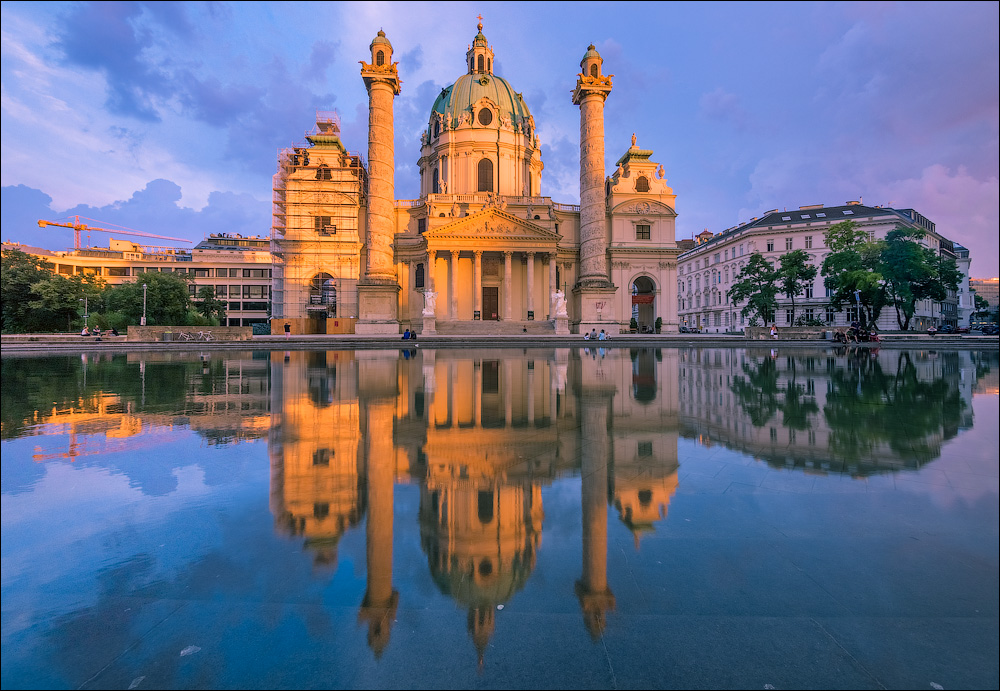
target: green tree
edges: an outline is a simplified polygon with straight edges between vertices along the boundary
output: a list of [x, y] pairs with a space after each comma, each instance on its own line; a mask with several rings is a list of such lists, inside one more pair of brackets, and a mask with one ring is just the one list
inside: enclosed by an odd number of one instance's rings
[[36, 329], [42, 331], [71, 330], [74, 322], [83, 321], [81, 317], [87, 309], [99, 306], [104, 285], [103, 280], [99, 276], [81, 275], [66, 276], [48, 271], [47, 274], [32, 286], [32, 298], [27, 302], [33, 313]]
[[40, 259], [16, 249], [3, 249], [0, 258], [0, 315], [3, 333], [22, 333], [32, 330], [35, 321], [29, 302], [35, 297], [32, 287], [53, 272], [44, 268]]
[[143, 285], [147, 285], [145, 298], [147, 325], [186, 325], [191, 305], [188, 286], [191, 279], [184, 274], [153, 272], [145, 272], [138, 275], [134, 281], [123, 283], [110, 289], [106, 300], [108, 309], [125, 315], [129, 324], [140, 324], [144, 306]]
[[212, 322], [216, 325], [225, 324], [227, 303], [217, 297], [213, 286], [203, 286], [199, 289], [198, 296], [199, 301], [196, 305], [197, 311], [204, 317]]
[[886, 291], [883, 284], [881, 254], [883, 242], [870, 239], [868, 233], [860, 229], [856, 221], [844, 221], [829, 228], [825, 234], [826, 245], [832, 251], [824, 260], [821, 271], [827, 288], [831, 290], [830, 305], [839, 311], [846, 305], [859, 305], [859, 319], [862, 328], [868, 328], [877, 321], [882, 309], [887, 303]]
[[791, 300], [792, 318], [789, 323], [795, 323], [795, 298], [803, 293], [807, 285], [813, 282], [819, 269], [808, 263], [809, 255], [802, 249], [789, 252], [781, 257], [778, 272], [778, 288]]
[[925, 235], [923, 230], [899, 226], [889, 232], [883, 245], [881, 261], [881, 272], [884, 278], [887, 293], [895, 308], [900, 330], [908, 330], [910, 322], [915, 312], [917, 301], [928, 299], [938, 302], [945, 299], [949, 290], [957, 290], [961, 275], [953, 259], [942, 257], [933, 250], [922, 246], [919, 242]]
[[745, 303], [741, 310], [741, 315], [749, 320], [750, 326], [757, 326], [759, 317], [765, 323], [773, 320], [777, 305], [777, 284], [779, 273], [759, 252], [754, 252], [735, 278], [735, 283], [727, 293], [733, 304]]
[[978, 318], [985, 318], [989, 316], [990, 308], [988, 300], [973, 292], [974, 300], [974, 315]]

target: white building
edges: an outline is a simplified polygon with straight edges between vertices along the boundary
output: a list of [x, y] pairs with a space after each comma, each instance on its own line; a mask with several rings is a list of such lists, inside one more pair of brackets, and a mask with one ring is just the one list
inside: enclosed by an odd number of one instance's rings
[[[864, 205], [858, 200], [830, 208], [823, 205], [802, 206], [793, 211], [770, 210], [760, 217], [708, 237], [709, 233], [700, 234], [698, 246], [683, 253], [678, 260], [678, 313], [681, 326], [713, 333], [740, 332], [750, 324], [741, 314], [742, 305], [731, 304], [727, 293], [753, 252], [759, 252], [775, 266], [784, 253], [802, 249], [809, 254], [811, 264], [817, 267], [817, 277], [795, 301], [794, 316], [790, 299], [778, 294], [777, 326], [790, 325], [798, 318], [819, 320], [831, 326], [846, 326], [857, 319], [857, 307], [846, 307], [839, 312], [830, 307], [828, 290], [820, 273], [823, 261], [830, 252], [825, 245], [825, 233], [831, 226], [852, 219], [873, 239], [881, 239], [898, 226], [918, 228], [926, 233], [920, 243], [947, 256], [954, 257], [953, 243], [937, 233], [933, 223], [912, 209], [897, 209]], [[957, 296], [953, 294], [943, 302], [920, 301], [910, 327], [923, 330], [932, 324], [957, 323]], [[899, 329], [894, 308], [888, 306], [882, 310], [878, 323], [879, 330]]]

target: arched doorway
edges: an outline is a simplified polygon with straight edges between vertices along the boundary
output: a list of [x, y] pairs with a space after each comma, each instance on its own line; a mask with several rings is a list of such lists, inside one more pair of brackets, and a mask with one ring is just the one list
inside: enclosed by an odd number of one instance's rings
[[656, 309], [655, 295], [656, 291], [655, 285], [649, 277], [641, 276], [636, 278], [631, 287], [632, 305], [632, 319], [636, 320], [639, 333], [653, 333], [655, 329]]
[[310, 323], [308, 327], [308, 333], [327, 333], [327, 317], [337, 317], [337, 295], [336, 280], [329, 273], [319, 273], [312, 278], [309, 285], [309, 295], [307, 309]]

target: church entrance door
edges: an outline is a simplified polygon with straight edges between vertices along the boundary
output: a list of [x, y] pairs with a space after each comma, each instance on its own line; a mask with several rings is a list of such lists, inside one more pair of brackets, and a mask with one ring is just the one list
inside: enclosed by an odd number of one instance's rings
[[499, 306], [498, 287], [494, 287], [482, 286], [482, 301], [483, 307], [482, 320], [499, 320]]

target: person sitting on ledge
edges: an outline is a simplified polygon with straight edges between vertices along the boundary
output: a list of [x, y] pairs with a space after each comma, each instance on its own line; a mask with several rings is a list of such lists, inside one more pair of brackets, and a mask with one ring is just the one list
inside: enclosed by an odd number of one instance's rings
[[80, 336], [90, 336], [91, 334], [89, 328], [85, 326], [81, 332]]
[[402, 336], [402, 340], [411, 340], [411, 333], [408, 327], [404, 332]]

